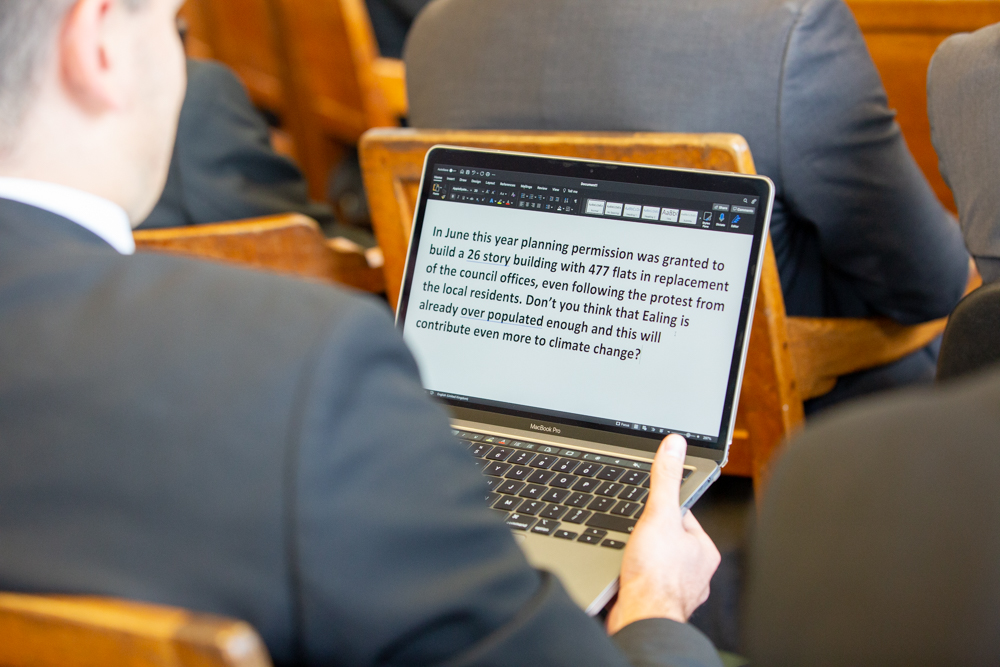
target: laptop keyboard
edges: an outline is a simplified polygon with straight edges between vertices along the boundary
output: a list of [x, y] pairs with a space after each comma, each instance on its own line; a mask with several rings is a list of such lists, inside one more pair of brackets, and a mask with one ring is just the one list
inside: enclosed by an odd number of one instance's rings
[[[490, 489], [485, 498], [489, 506], [501, 515], [511, 529], [616, 549], [623, 549], [626, 541], [607, 537], [609, 532], [629, 534], [642, 514], [649, 488], [650, 463], [465, 431], [452, 430], [469, 448]], [[693, 468], [684, 467], [685, 481], [693, 472]]]

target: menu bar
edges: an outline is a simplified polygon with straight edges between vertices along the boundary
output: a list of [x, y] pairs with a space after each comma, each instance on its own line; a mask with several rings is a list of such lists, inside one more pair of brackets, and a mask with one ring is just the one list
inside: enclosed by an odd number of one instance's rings
[[438, 164], [433, 170], [429, 193], [430, 198], [445, 201], [573, 215], [597, 216], [646, 223], [748, 234], [752, 234], [758, 201], [757, 197], [734, 194], [606, 181], [586, 181], [564, 177], [515, 172], [483, 170]]

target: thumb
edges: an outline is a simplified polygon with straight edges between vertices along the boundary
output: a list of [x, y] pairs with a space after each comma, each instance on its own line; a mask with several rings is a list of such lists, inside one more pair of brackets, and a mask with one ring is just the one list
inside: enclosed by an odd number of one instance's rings
[[684, 437], [676, 434], [671, 434], [662, 441], [653, 462], [650, 483], [650, 496], [647, 502], [646, 514], [652, 513], [670, 512], [680, 517], [679, 512], [680, 503], [679, 498], [681, 485], [683, 477], [683, 463], [685, 459], [687, 443]]

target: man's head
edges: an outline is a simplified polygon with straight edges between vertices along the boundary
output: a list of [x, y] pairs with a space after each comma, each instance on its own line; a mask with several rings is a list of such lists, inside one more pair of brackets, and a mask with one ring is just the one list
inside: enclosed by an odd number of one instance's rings
[[183, 52], [174, 20], [182, 0], [0, 0], [0, 175], [32, 178], [70, 186], [100, 195], [123, 206], [135, 224], [143, 220], [159, 198], [166, 177], [185, 85]]

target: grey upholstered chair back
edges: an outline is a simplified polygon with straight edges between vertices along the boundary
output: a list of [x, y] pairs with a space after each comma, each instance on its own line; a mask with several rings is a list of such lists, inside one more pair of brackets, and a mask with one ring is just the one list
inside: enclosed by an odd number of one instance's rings
[[937, 367], [937, 380], [942, 381], [976, 372], [1000, 361], [1000, 283], [993, 283], [975, 290], [962, 300], [951, 315], [944, 334]]

